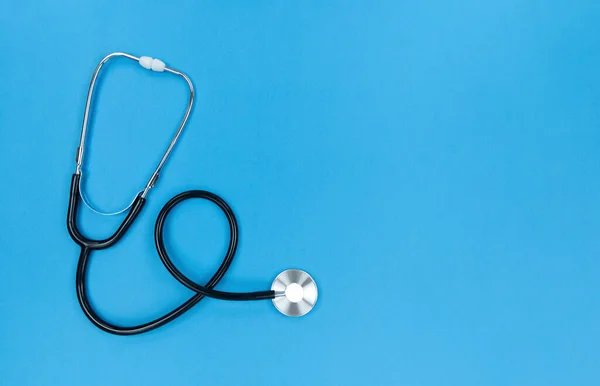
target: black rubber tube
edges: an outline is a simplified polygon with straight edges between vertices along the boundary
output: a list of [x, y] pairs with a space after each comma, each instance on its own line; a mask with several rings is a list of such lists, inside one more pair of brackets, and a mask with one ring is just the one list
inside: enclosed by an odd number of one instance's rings
[[95, 250], [108, 248], [112, 246], [120, 240], [140, 213], [146, 201], [142, 196], [138, 195], [123, 221], [113, 235], [105, 239], [99, 240], [95, 240], [88, 238], [79, 232], [77, 225], [77, 212], [80, 196], [79, 188], [80, 174], [74, 174], [72, 177], [67, 218], [67, 228], [70, 235], [75, 242], [80, 246]]
[[[194, 306], [206, 296], [225, 300], [242, 301], [272, 299], [276, 296], [274, 290], [243, 293], [237, 293], [214, 290], [214, 288], [224, 275], [232, 262], [237, 248], [238, 238], [238, 228], [234, 213], [227, 203], [215, 194], [201, 190], [194, 190], [181, 193], [169, 200], [161, 210], [157, 218], [154, 235], [156, 247], [162, 262], [170, 273], [181, 283], [197, 293], [191, 298], [170, 312], [152, 321], [140, 325], [125, 327], [116, 325], [106, 321], [96, 313], [87, 296], [86, 285], [87, 271], [91, 250], [103, 249], [114, 244], [125, 232], [117, 232], [116, 240], [107, 243], [88, 239], [78, 232], [75, 217], [78, 200], [78, 189], [73, 187], [77, 181], [73, 180], [72, 185], [68, 219], [69, 231], [74, 240], [82, 247], [78, 263], [76, 277], [76, 286], [78, 301], [86, 317], [96, 326], [106, 332], [117, 335], [134, 335], [150, 331], [170, 322], [183, 314]], [[194, 282], [177, 269], [169, 257], [166, 250], [163, 237], [164, 223], [171, 210], [178, 204], [185, 200], [194, 198], [207, 199], [219, 206], [226, 216], [230, 230], [230, 242], [224, 259], [220, 267], [210, 280], [204, 286]], [[129, 214], [124, 222], [126, 222], [125, 231], [142, 208], [143, 201], [133, 215]]]

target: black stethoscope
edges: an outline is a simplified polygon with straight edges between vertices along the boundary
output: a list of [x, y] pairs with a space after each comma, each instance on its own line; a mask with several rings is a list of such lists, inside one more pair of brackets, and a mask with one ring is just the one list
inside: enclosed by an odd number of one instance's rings
[[[160, 60], [147, 57], [137, 57], [124, 53], [117, 52], [108, 55], [96, 67], [89, 88], [86, 103], [79, 147], [77, 151], [76, 170], [72, 177], [67, 218], [67, 228], [72, 239], [81, 247], [76, 276], [76, 285], [78, 301], [87, 318], [99, 328], [109, 333], [120, 335], [131, 335], [143, 333], [159, 327], [177, 318], [201, 301], [205, 296], [224, 300], [245, 301], [271, 299], [278, 310], [287, 316], [302, 316], [309, 312], [315, 305], [318, 293], [315, 282], [309, 274], [303, 271], [294, 269], [284, 271], [276, 277], [270, 290], [266, 291], [239, 293], [221, 291], [213, 289], [222, 278], [233, 261], [238, 241], [238, 228], [234, 213], [227, 203], [217, 195], [203, 190], [192, 190], [181, 193], [169, 200], [161, 210], [156, 221], [154, 236], [156, 247], [161, 260], [169, 272], [182, 284], [197, 293], [188, 300], [172, 311], [154, 320], [137, 326], [125, 327], [114, 325], [101, 318], [94, 310], [87, 297], [86, 284], [87, 268], [91, 252], [109, 248], [117, 243], [127, 231], [142, 210], [149, 190], [155, 185], [161, 170], [172, 151], [190, 115], [194, 100], [194, 89], [191, 80], [183, 73], [167, 66]], [[190, 91], [190, 97], [185, 114], [174, 137], [143, 191], [139, 193], [127, 208], [113, 213], [104, 213], [92, 207], [83, 193], [81, 188], [82, 166], [87, 128], [94, 88], [99, 73], [105, 63], [114, 57], [124, 57], [138, 62], [142, 67], [158, 72], [168, 72], [182, 77], [188, 84]], [[173, 208], [181, 202], [193, 198], [206, 199], [216, 204], [225, 214], [229, 223], [230, 239], [225, 258], [215, 274], [204, 286], [196, 283], [184, 275], [172, 262], [165, 249], [163, 234], [165, 220]], [[126, 214], [125, 218], [113, 235], [105, 239], [97, 240], [88, 238], [81, 233], [77, 226], [77, 212], [80, 199], [94, 212], [104, 215]]]

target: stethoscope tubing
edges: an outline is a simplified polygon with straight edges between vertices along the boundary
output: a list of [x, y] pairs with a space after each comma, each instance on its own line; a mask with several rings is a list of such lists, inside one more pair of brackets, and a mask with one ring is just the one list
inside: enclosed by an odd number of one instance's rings
[[[67, 222], [69, 232], [74, 241], [81, 247], [76, 276], [76, 286], [78, 301], [85, 315], [92, 323], [105, 332], [117, 335], [133, 335], [148, 332], [174, 320], [193, 307], [205, 297], [234, 301], [246, 301], [272, 299], [276, 297], [276, 293], [272, 290], [240, 293], [215, 290], [214, 288], [224, 276], [231, 264], [236, 253], [238, 241], [238, 226], [233, 210], [224, 200], [215, 194], [204, 190], [192, 190], [181, 193], [172, 198], [163, 206], [157, 218], [154, 234], [155, 244], [161, 260], [166, 268], [178, 281], [196, 294], [178, 307], [162, 316], [144, 324], [126, 327], [113, 324], [105, 320], [96, 313], [88, 298], [86, 284], [88, 263], [92, 251], [97, 251], [111, 247], [124, 235], [140, 212], [146, 200], [140, 197], [130, 209], [122, 223], [111, 237], [103, 240], [95, 240], [85, 237], [78, 229], [76, 218], [79, 201], [79, 175], [74, 174], [72, 179]], [[186, 276], [174, 265], [167, 252], [164, 241], [164, 226], [168, 215], [175, 206], [188, 199], [206, 199], [216, 204], [224, 213], [228, 221], [230, 233], [230, 241], [223, 261], [215, 273], [205, 285], [201, 285], [193, 281]]]

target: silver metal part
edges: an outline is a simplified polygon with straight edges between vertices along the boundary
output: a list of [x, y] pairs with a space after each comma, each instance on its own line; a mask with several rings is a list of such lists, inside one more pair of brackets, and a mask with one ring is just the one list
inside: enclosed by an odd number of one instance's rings
[[314, 280], [309, 274], [304, 271], [295, 269], [290, 269], [279, 274], [275, 279], [272, 285], [271, 289], [276, 292], [276, 297], [272, 300], [274, 305], [283, 315], [296, 317], [302, 316], [309, 312], [315, 306], [318, 296], [318, 292], [316, 284]]
[[[129, 54], [120, 52], [116, 52], [108, 55], [98, 64], [93, 74], [88, 91], [85, 108], [81, 134], [79, 146], [77, 150], [76, 165], [76, 174], [82, 175], [80, 179], [83, 179], [82, 170], [86, 137], [88, 128], [88, 123], [95, 84], [101, 69], [107, 61], [115, 57], [124, 57], [139, 62], [139, 58]], [[188, 76], [181, 72], [169, 67], [165, 67], [164, 71], [180, 76], [185, 80], [189, 87], [190, 91], [190, 95], [187, 108], [176, 132], [157, 167], [156, 167], [144, 189], [138, 194], [145, 197], [156, 182], [161, 170], [171, 153], [186, 124], [192, 109], [195, 95], [194, 88], [192, 83]], [[82, 190], [80, 189], [81, 196], [85, 204], [97, 213], [108, 215], [116, 214], [124, 212], [128, 208], [112, 213], [105, 213], [91, 207]]]

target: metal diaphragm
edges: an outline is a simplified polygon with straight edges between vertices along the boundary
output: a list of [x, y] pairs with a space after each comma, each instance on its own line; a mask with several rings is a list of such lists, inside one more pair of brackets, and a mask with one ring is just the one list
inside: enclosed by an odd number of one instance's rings
[[318, 292], [316, 284], [312, 277], [304, 271], [295, 269], [290, 269], [279, 274], [275, 279], [272, 285], [271, 289], [278, 294], [272, 301], [276, 308], [285, 315], [295, 317], [302, 316], [309, 312], [315, 306], [318, 296]]

